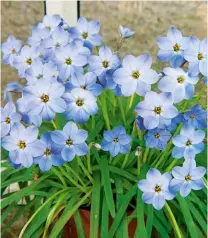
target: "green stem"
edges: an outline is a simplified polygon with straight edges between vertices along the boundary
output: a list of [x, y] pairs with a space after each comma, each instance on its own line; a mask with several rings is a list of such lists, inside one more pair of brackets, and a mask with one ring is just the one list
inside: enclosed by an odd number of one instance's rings
[[143, 162], [145, 165], [149, 151], [149, 148], [146, 148], [143, 156]]
[[165, 170], [165, 172], [167, 172], [171, 170], [175, 165], [177, 163], [177, 159], [174, 159]]
[[121, 97], [116, 98], [118, 99], [118, 103], [121, 113], [122, 119], [124, 123], [125, 126], [126, 124], [126, 119], [124, 110], [122, 105], [121, 98]]
[[178, 238], [182, 238], [181, 232], [179, 227], [173, 214], [171, 210], [171, 209], [167, 203], [166, 201], [165, 207], [168, 214], [172, 222], [172, 224]]
[[66, 162], [64, 165], [68, 172], [72, 173], [74, 176], [74, 177], [78, 179], [82, 185], [83, 186], [85, 187], [85, 183], [84, 182], [80, 177], [78, 174], [79, 173], [76, 173]]
[[107, 106], [105, 96], [105, 92], [103, 92], [101, 96], [101, 105], [103, 113], [104, 120], [105, 120], [106, 127], [109, 131], [110, 129], [110, 123], [108, 115]]
[[130, 153], [126, 154], [123, 162], [121, 168], [123, 169], [127, 163], [129, 155], [129, 154]]
[[88, 178], [93, 185], [93, 179], [89, 172], [88, 171], [85, 167], [80, 157], [77, 156], [77, 160], [79, 165], [82, 169], [85, 174]]
[[89, 145], [89, 148], [87, 156], [87, 165], [89, 173], [92, 174], [91, 163], [91, 157], [90, 159], [91, 154], [90, 153], [91, 145]]
[[128, 110], [130, 110], [132, 108], [133, 102], [135, 95], [136, 94], [133, 94], [130, 99], [129, 105], [128, 106]]
[[94, 116], [91, 116], [91, 124], [92, 128], [95, 128], [95, 120]]
[[54, 174], [57, 175], [57, 176], [61, 181], [64, 186], [68, 186], [67, 185], [65, 180], [60, 173], [57, 168], [53, 167], [51, 169]]
[[54, 126], [55, 130], [57, 130], [57, 127], [54, 121], [55, 120], [51, 120], [52, 125]]

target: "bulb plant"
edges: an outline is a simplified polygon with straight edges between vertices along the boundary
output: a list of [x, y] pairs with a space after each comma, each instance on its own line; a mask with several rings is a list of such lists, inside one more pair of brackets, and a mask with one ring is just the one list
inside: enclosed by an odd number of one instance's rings
[[[157, 41], [159, 49], [157, 57], [161, 63], [157, 65], [152, 63], [152, 57], [146, 53], [139, 56], [127, 55], [121, 59], [119, 52], [123, 44], [128, 42], [135, 32], [121, 26], [117, 47], [114, 51], [105, 45], [99, 33], [101, 24], [97, 21], [88, 21], [83, 17], [79, 18], [76, 26], [71, 27], [58, 15], [45, 15], [42, 22], [34, 27], [26, 45], [22, 46], [21, 42], [11, 35], [2, 45], [3, 62], [17, 69], [18, 75], [25, 83], [11, 82], [6, 86], [4, 93], [5, 106], [1, 108], [2, 184], [2, 223], [13, 207], [17, 208], [17, 214], [3, 227], [2, 234], [23, 214], [30, 211], [30, 216], [18, 237], [60, 237], [68, 220], [73, 216], [76, 222], [78, 237], [85, 237], [79, 208], [90, 209], [90, 238], [97, 238], [99, 233], [104, 237], [128, 237], [128, 224], [134, 219], [138, 220], [134, 237], [204, 237], [206, 233], [206, 150], [207, 112], [204, 98], [207, 79], [207, 39], [199, 40], [196, 36], [184, 37], [176, 27], [170, 27], [166, 36], [159, 37]], [[8, 192], [7, 187], [16, 182], [20, 187], [14, 192]], [[19, 97], [14, 103], [12, 95], [17, 92]], [[110, 215], [113, 219], [112, 226], [107, 226]]]

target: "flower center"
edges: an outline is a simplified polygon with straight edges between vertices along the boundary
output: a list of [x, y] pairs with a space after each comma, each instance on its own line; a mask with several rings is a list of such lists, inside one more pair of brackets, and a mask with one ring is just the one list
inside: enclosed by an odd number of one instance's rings
[[51, 154], [51, 150], [48, 148], [47, 148], [44, 153], [46, 156], [52, 155]]
[[42, 74], [38, 74], [37, 79], [39, 79], [43, 77], [43, 75]]
[[47, 26], [47, 28], [50, 32], [51, 29], [51, 26]]
[[189, 139], [186, 143], [186, 146], [188, 146], [192, 145], [192, 143]]
[[14, 55], [16, 51], [13, 47], [11, 50], [12, 55], [13, 53]]
[[86, 90], [88, 88], [85, 86], [81, 86], [82, 89]]
[[156, 114], [160, 114], [162, 111], [161, 107], [155, 107], [154, 111]]
[[191, 180], [191, 176], [190, 175], [186, 175], [185, 178], [186, 181], [190, 181]]
[[136, 71], [132, 73], [132, 77], [135, 79], [138, 79], [140, 75], [141, 74], [137, 71]]
[[72, 60], [69, 58], [65, 60], [65, 62], [67, 65], [71, 65], [72, 64]]
[[26, 64], [31, 65], [32, 63], [32, 59], [31, 58], [27, 58], [26, 60]]
[[182, 84], [183, 82], [184, 84], [185, 78], [183, 76], [179, 76], [177, 79], [178, 83]]
[[104, 68], [107, 68], [109, 66], [109, 62], [105, 60], [105, 62], [104, 60], [102, 64]]
[[45, 94], [44, 93], [41, 97], [41, 101], [45, 103], [49, 101], [49, 96]]
[[23, 141], [21, 139], [17, 145], [20, 149], [24, 149], [26, 147], [26, 143]]
[[81, 99], [78, 99], [76, 102], [77, 107], [78, 106], [82, 106], [84, 103], [85, 102]]
[[199, 53], [198, 56], [198, 60], [202, 60], [204, 57], [202, 53]]
[[86, 33], [85, 31], [82, 35], [83, 39], [87, 39], [88, 35], [87, 31]]
[[97, 77], [96, 83], [99, 84], [100, 84], [100, 81]]
[[67, 139], [69, 140], [66, 140], [66, 144], [69, 146], [70, 146], [74, 143], [73, 142], [71, 139]]
[[173, 47], [174, 51], [177, 52], [180, 50], [180, 45], [176, 43]]
[[119, 142], [119, 139], [118, 138], [114, 138], [113, 140], [115, 143]]
[[159, 139], [160, 138], [160, 134], [159, 133], [155, 133], [154, 135], [156, 139]]
[[193, 119], [195, 118], [195, 115], [194, 114], [190, 114], [190, 118]]
[[58, 41], [55, 45], [55, 47], [60, 47], [61, 45]]
[[8, 124], [10, 124], [11, 121], [9, 117], [6, 117], [5, 122]]
[[154, 189], [156, 193], [157, 191], [157, 193], [161, 192], [161, 186], [157, 185], [156, 185]]

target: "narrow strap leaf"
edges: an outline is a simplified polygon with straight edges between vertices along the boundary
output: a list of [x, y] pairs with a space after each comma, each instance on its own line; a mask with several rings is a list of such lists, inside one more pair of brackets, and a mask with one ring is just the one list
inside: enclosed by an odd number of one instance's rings
[[108, 237], [108, 227], [109, 215], [109, 211], [105, 195], [104, 194], [103, 200], [102, 211], [101, 226], [101, 238], [105, 238]]
[[80, 214], [79, 210], [77, 210], [74, 214], [74, 218], [76, 226], [76, 229], [78, 234], [78, 238], [85, 238], [85, 234], [83, 226], [83, 224]]
[[147, 234], [148, 237], [151, 237], [152, 232], [153, 220], [154, 215], [153, 214], [153, 207], [150, 205], [148, 205], [147, 208], [147, 222], [146, 226]]

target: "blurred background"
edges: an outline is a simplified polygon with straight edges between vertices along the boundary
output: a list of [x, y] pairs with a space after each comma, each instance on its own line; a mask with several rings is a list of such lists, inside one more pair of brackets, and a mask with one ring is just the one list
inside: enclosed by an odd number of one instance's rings
[[[95, 19], [101, 21], [101, 33], [105, 43], [115, 50], [117, 40], [119, 35], [118, 28], [120, 24], [136, 32], [135, 36], [125, 42], [120, 55], [130, 54], [137, 55], [144, 53], [148, 53], [153, 56], [154, 62], [156, 62], [157, 49], [156, 39], [162, 35], [166, 35], [169, 27], [174, 25], [181, 30], [184, 35], [194, 35], [201, 39], [207, 36], [207, 5], [206, 1], [129, 1], [81, 1], [79, 5], [80, 7], [80, 16], [84, 16], [89, 20]], [[33, 25], [42, 20], [45, 11], [44, 8], [45, 5], [43, 1], [3, 1], [1, 4], [1, 39], [3, 43], [6, 40], [9, 34], [13, 34], [16, 38], [22, 40], [25, 44], [31, 32]], [[8, 82], [19, 81], [16, 70], [7, 65], [1, 65], [1, 86], [2, 92]], [[1, 236], [10, 238], [16, 237], [24, 224], [26, 223], [27, 217], [21, 217], [11, 229], [9, 234]], [[14, 216], [16, 210], [8, 216], [6, 223]], [[68, 22], [69, 26], [72, 23]]]

